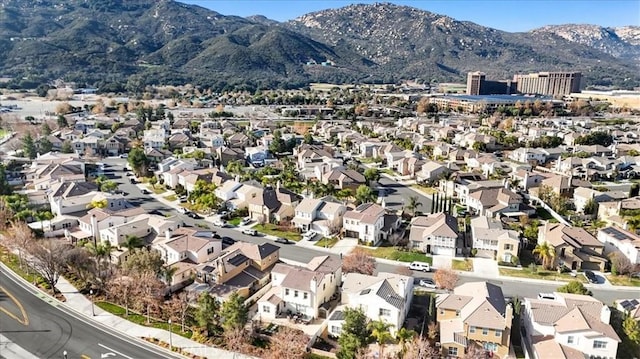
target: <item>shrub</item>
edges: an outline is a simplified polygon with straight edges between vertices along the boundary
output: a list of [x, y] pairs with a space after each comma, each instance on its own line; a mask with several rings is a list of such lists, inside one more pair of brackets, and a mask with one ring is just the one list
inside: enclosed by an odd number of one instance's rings
[[475, 257], [477, 254], [478, 250], [476, 248], [472, 248], [470, 253], [471, 255], [471, 257]]
[[515, 267], [519, 262], [519, 258], [516, 256], [512, 256], [511, 259], [511, 265], [512, 263]]
[[531, 263], [528, 267], [532, 274], [533, 273], [537, 273], [537, 265], [535, 263]]

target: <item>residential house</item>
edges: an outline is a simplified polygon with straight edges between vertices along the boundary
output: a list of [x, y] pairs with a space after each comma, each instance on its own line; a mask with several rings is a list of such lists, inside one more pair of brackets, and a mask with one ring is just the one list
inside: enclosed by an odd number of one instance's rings
[[188, 259], [197, 264], [207, 262], [220, 255], [222, 251], [222, 244], [220, 239], [214, 238], [212, 231], [195, 228], [180, 227], [172, 231], [168, 229], [164, 233], [160, 233], [156, 239], [152, 242], [152, 248], [160, 252], [164, 261], [168, 265]]
[[555, 250], [554, 267], [563, 266], [573, 270], [595, 270], [604, 271], [609, 260], [604, 255], [604, 244], [598, 240], [582, 228], [576, 227], [571, 227], [558, 223], [545, 222], [539, 229], [538, 234], [538, 243], [549, 243]]
[[474, 191], [469, 194], [466, 202], [467, 208], [482, 216], [495, 217], [506, 214], [515, 213], [520, 213], [533, 209], [527, 209], [523, 202], [522, 196], [508, 189], [502, 187], [500, 188], [485, 188]]
[[216, 151], [216, 155], [222, 166], [227, 166], [229, 162], [236, 161], [242, 161], [243, 165], [245, 162], [245, 151], [239, 148], [234, 148], [222, 146], [223, 147], [217, 147], [215, 151]]
[[195, 189], [196, 182], [203, 181], [208, 183], [212, 183], [219, 187], [226, 181], [232, 178], [227, 173], [215, 168], [203, 168], [205, 169], [193, 170], [185, 170], [177, 174], [178, 184], [182, 185], [189, 194]]
[[269, 156], [269, 151], [267, 147], [261, 146], [256, 147], [246, 147], [245, 150], [246, 160], [255, 167], [264, 166], [266, 160]]
[[513, 151], [509, 154], [509, 158], [514, 161], [522, 163], [529, 163], [534, 165], [543, 164], [546, 162], [546, 155], [540, 149], [522, 147]]
[[383, 207], [377, 204], [371, 203], [366, 203], [360, 205], [353, 210], [346, 211], [343, 217], [343, 230], [346, 237], [356, 238], [361, 242], [371, 246], [376, 246], [391, 235], [399, 226], [400, 219], [396, 215], [386, 213]]
[[625, 314], [633, 318], [637, 321], [640, 321], [640, 298], [636, 299], [619, 299], [614, 301], [616, 309]]
[[317, 178], [324, 184], [330, 184], [339, 189], [350, 189], [354, 191], [361, 185], [366, 184], [366, 180], [364, 176], [358, 172], [354, 170], [341, 167], [330, 168], [325, 166], [317, 166], [315, 170]]
[[331, 197], [326, 197], [321, 199], [307, 198], [303, 199], [295, 208], [295, 215], [292, 221], [295, 227], [304, 232], [311, 230], [315, 231], [325, 237], [336, 234], [341, 230], [343, 222], [343, 217], [346, 211], [346, 206], [341, 202], [336, 200]]
[[411, 248], [415, 248], [425, 253], [454, 256], [461, 253], [462, 249], [458, 239], [459, 235], [458, 223], [456, 218], [446, 213], [437, 213], [425, 216], [416, 216], [412, 219], [411, 224], [409, 238], [409, 244]]
[[422, 166], [420, 170], [416, 174], [416, 180], [420, 182], [434, 183], [439, 180], [442, 176], [450, 171], [450, 170], [447, 166], [434, 161], [426, 161]]
[[341, 261], [338, 257], [330, 256], [320, 256], [312, 258], [305, 267], [297, 266], [281, 263], [277, 263], [271, 271], [272, 287], [258, 302], [258, 312], [262, 318], [275, 318], [282, 315], [295, 316], [307, 320], [329, 315], [321, 309], [324, 304], [334, 298], [342, 281]]
[[226, 143], [227, 141], [227, 146], [231, 148], [236, 148], [243, 149], [251, 144], [251, 140], [250, 139], [246, 134], [242, 133], [234, 133], [234, 134], [228, 137]]
[[511, 305], [506, 303], [502, 290], [499, 286], [486, 282], [469, 282], [454, 288], [452, 293], [438, 294], [436, 300], [436, 318], [439, 326], [440, 336], [439, 344], [445, 357], [464, 357], [466, 349], [473, 345], [477, 345], [491, 357], [506, 358], [509, 353], [511, 329], [513, 318], [513, 309]]
[[501, 221], [485, 216], [480, 216], [471, 219], [470, 225], [473, 248], [477, 250], [476, 257], [491, 258], [500, 262], [504, 262], [511, 263], [515, 260], [517, 260], [521, 246], [520, 236], [517, 231], [504, 229]]
[[62, 181], [71, 182], [85, 182], [85, 174], [82, 166], [68, 162], [63, 164], [55, 163], [38, 166], [27, 174], [27, 180], [31, 181], [36, 190], [47, 190], [51, 188]]
[[142, 140], [144, 148], [148, 148], [161, 149], [165, 147], [165, 142], [168, 137], [168, 133], [165, 129], [159, 128], [153, 128], [144, 131], [144, 134]]
[[408, 176], [413, 179], [421, 169], [425, 162], [425, 160], [421, 159], [416, 156], [412, 156], [408, 157], [404, 157], [396, 161], [393, 166], [398, 173], [402, 176]]
[[299, 203], [301, 197], [295, 193], [277, 184], [276, 188], [270, 187], [253, 192], [250, 197], [246, 200], [248, 204], [249, 216], [254, 220], [260, 223], [270, 223], [272, 220], [281, 221], [287, 218], [293, 218], [295, 214], [295, 208]]
[[341, 290], [341, 303], [331, 314], [327, 327], [329, 335], [339, 338], [344, 322], [344, 313], [347, 308], [355, 309], [361, 308], [368, 319], [372, 321], [381, 320], [391, 325], [389, 332], [394, 336], [403, 325], [409, 311], [413, 297], [413, 286], [414, 282], [412, 277], [392, 273], [380, 272], [375, 276], [357, 273], [343, 274], [343, 282]]
[[48, 196], [51, 210], [54, 215], [60, 215], [86, 211], [90, 207], [92, 202], [101, 201], [106, 201], [106, 208], [112, 210], [124, 209], [128, 207], [128, 203], [122, 195], [117, 195], [99, 192], [96, 185], [92, 183], [82, 182], [62, 182], [53, 186]]
[[106, 154], [113, 156], [118, 155], [125, 152], [126, 146], [129, 141], [125, 138], [120, 137], [114, 135], [103, 141], [101, 145], [102, 145]]
[[616, 358], [618, 344], [621, 340], [610, 324], [611, 313], [609, 307], [591, 296], [555, 292], [542, 298], [525, 298], [522, 308], [523, 342], [523, 347], [527, 352], [526, 356], [533, 359], [552, 358]]
[[608, 255], [612, 254], [623, 255], [633, 264], [640, 264], [640, 236], [624, 229], [616, 227], [607, 227], [598, 230], [597, 239], [604, 244], [604, 254]]
[[538, 187], [542, 184], [542, 182], [546, 177], [541, 173], [528, 171], [528, 170], [521, 169], [521, 170], [514, 171], [511, 175], [511, 179], [514, 187], [522, 188], [525, 191], [529, 189], [529, 188]]
[[190, 136], [184, 133], [176, 133], [169, 136], [167, 141], [169, 146], [169, 149], [177, 149], [185, 147], [191, 145], [192, 143]]
[[589, 201], [593, 201], [596, 203], [616, 201], [623, 199], [628, 197], [628, 193], [624, 193], [619, 191], [612, 191], [602, 192], [589, 188], [579, 187], [574, 189], [573, 194], [574, 204], [577, 212], [583, 212], [586, 205]]

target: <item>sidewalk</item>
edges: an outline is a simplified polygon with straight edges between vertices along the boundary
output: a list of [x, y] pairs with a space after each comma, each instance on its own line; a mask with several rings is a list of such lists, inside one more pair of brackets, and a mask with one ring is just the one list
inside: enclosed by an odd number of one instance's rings
[[[92, 315], [92, 302], [86, 297], [78, 292], [76, 288], [61, 276], [56, 287], [66, 298], [64, 305], [74, 309], [90, 318], [107, 326], [131, 336], [139, 338], [145, 337], [157, 339], [169, 344], [169, 339], [170, 333], [167, 331], [150, 327], [141, 326], [109, 313], [94, 305], [95, 316]], [[188, 353], [213, 359], [233, 359], [252, 358], [252, 357], [204, 345], [173, 333], [171, 336], [173, 346], [181, 348]]]

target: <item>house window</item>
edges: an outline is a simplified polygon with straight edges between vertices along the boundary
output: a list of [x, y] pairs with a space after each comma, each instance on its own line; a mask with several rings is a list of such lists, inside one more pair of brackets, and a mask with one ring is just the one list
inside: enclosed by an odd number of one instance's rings
[[297, 290], [295, 290], [294, 293], [294, 297], [298, 297], [299, 294]]
[[476, 327], [474, 326], [470, 326], [469, 332], [471, 333], [475, 333], [476, 331]]
[[331, 326], [331, 331], [333, 334], [340, 335], [341, 333], [341, 326]]
[[440, 315], [444, 315], [444, 309], [440, 309]]
[[303, 295], [303, 299], [308, 299], [308, 293], [304, 292]]
[[326, 283], [324, 283], [323, 286], [323, 290], [326, 290]]
[[482, 335], [488, 335], [488, 330], [487, 328], [483, 328], [482, 331]]
[[502, 335], [502, 330], [495, 330], [495, 336], [497, 337], [501, 337]]
[[505, 250], [512, 250], [512, 244], [505, 244], [504, 247]]
[[605, 349], [607, 345], [608, 344], [604, 341], [594, 340], [593, 344], [593, 348], [596, 349]]
[[567, 339], [567, 344], [573, 344], [574, 342], [574, 337], [572, 336], [568, 336]]
[[382, 316], [389, 316], [391, 315], [391, 311], [388, 309], [380, 308], [379, 311], [379, 315]]
[[264, 310], [261, 310], [265, 313], [270, 313], [270, 309], [272, 308], [268, 307], [270, 306], [264, 305], [262, 309]]
[[285, 295], [287, 295], [288, 296], [290, 292], [289, 289], [285, 289]]
[[459, 317], [460, 315], [460, 310], [456, 310], [456, 317]]
[[457, 357], [458, 352], [458, 348], [456, 347], [449, 347], [448, 350], [448, 355], [450, 356]]

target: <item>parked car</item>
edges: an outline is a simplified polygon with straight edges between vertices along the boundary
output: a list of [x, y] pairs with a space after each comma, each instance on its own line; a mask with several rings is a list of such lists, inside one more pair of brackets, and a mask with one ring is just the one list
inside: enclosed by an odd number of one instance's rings
[[426, 288], [435, 289], [436, 287], [436, 285], [434, 281], [430, 279], [423, 279], [419, 281], [419, 286]]
[[257, 235], [257, 231], [252, 229], [244, 229], [240, 232], [246, 235], [255, 236]]
[[145, 189], [143, 189], [141, 190], [142, 194], [148, 195], [152, 193], [151, 192]]
[[316, 237], [317, 233], [315, 231], [309, 230], [311, 231], [308, 231], [303, 234], [302, 235], [302, 239], [305, 240], [312, 240]]
[[164, 216], [164, 213], [158, 210], [152, 210], [147, 213], [154, 215]]
[[193, 219], [203, 219], [203, 217], [194, 212], [190, 212], [186, 214], [188, 215], [187, 216]]
[[123, 154], [119, 155], [119, 158], [124, 158], [122, 159], [127, 158], [128, 158], [128, 154], [124, 153], [126, 154]]
[[135, 178], [130, 178], [130, 183], [132, 184], [136, 184], [137, 182]]
[[597, 277], [592, 271], [588, 270], [584, 272], [585, 277], [589, 280], [590, 283], [598, 283], [598, 281]]
[[224, 227], [226, 226], [226, 222], [224, 220], [220, 219], [216, 219], [213, 221], [213, 225], [216, 226], [220, 227]]
[[236, 240], [235, 240], [230, 237], [225, 236], [221, 238], [222, 243], [225, 245], [229, 246], [234, 244], [235, 242], [236, 244]]
[[429, 272], [430, 270], [430, 266], [429, 264], [424, 262], [414, 261], [409, 265], [409, 269], [418, 271]]
[[276, 243], [287, 244], [291, 244], [292, 242], [287, 239], [281, 237], [277, 237], [275, 240]]
[[184, 214], [188, 214], [188, 211], [183, 207], [178, 207], [177, 210], [179, 213]]
[[240, 225], [243, 226], [250, 224], [252, 221], [250, 217], [246, 217], [241, 220]]

